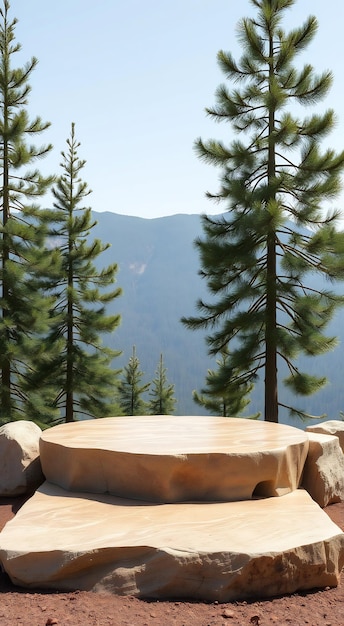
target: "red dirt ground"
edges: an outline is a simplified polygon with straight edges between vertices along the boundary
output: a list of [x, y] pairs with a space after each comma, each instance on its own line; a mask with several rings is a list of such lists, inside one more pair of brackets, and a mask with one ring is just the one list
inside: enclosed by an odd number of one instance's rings
[[[274, 624], [280, 626], [344, 626], [344, 571], [343, 569], [340, 586], [336, 588], [297, 594], [260, 601], [248, 602], [238, 602], [225, 604], [176, 601], [150, 602], [128, 597], [98, 594], [90, 592], [59, 593], [35, 592], [20, 589], [12, 585], [5, 574], [0, 574], [0, 626], [173, 626], [266, 626]], [[0, 531], [8, 520], [12, 518], [26, 499], [20, 498], [0, 498]], [[344, 503], [330, 505], [325, 510], [331, 518], [344, 532]]]

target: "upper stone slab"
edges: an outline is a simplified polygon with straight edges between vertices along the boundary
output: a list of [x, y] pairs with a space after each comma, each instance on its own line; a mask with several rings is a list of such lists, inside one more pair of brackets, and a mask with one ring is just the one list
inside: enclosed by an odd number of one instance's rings
[[122, 497], [169, 503], [187, 501], [247, 500], [255, 496], [276, 496], [283, 495], [298, 488], [308, 450], [308, 435], [302, 430], [285, 425], [239, 418], [223, 418], [203, 416], [132, 416], [93, 420], [63, 424], [43, 431], [40, 443], [40, 455], [43, 472], [48, 481], [68, 490], [111, 494]]

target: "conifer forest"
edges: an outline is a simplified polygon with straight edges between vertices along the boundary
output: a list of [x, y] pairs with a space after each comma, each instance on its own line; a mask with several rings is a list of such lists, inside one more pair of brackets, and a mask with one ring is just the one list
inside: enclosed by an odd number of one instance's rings
[[[276, 422], [288, 419], [303, 421], [322, 417], [309, 406], [309, 398], [322, 393], [343, 356], [338, 345], [338, 315], [344, 303], [344, 233], [339, 227], [340, 213], [335, 202], [342, 189], [344, 154], [321, 144], [335, 130], [336, 112], [322, 104], [332, 85], [332, 72], [301, 63], [302, 54], [317, 35], [318, 21], [312, 14], [303, 24], [289, 30], [284, 27], [285, 17], [297, 0], [251, 0], [256, 17], [243, 17], [236, 28], [242, 56], [235, 58], [230, 51], [219, 50], [217, 60], [223, 79], [205, 113], [212, 122], [220, 124], [223, 140], [199, 137], [194, 146], [197, 157], [218, 171], [218, 188], [207, 192], [208, 200], [219, 205], [218, 215], [202, 215], [190, 249], [195, 249], [198, 265], [193, 288], [188, 273], [178, 269], [182, 256], [169, 249], [168, 234], [163, 246], [175, 263], [175, 284], [168, 282], [168, 295], [178, 301], [178, 308], [168, 305], [155, 325], [154, 349], [146, 347], [154, 364], [147, 376], [141, 365], [140, 334], [145, 332], [146, 317], [152, 325], [159, 295], [165, 288], [164, 266], [157, 260], [160, 287], [153, 292], [143, 278], [147, 263], [129, 265], [143, 281], [134, 285], [135, 297], [145, 287], [139, 313], [123, 306], [127, 290], [121, 283], [122, 253], [111, 244], [111, 232], [99, 228], [84, 167], [87, 160], [78, 131], [78, 120], [71, 120], [61, 147], [43, 143], [49, 120], [29, 114], [30, 82], [39, 61], [33, 56], [23, 65], [21, 47], [16, 37], [16, 20], [9, 0], [0, 0], [0, 370], [0, 423], [30, 418], [43, 428], [61, 422], [120, 415], [158, 415], [180, 413], [185, 405], [178, 396], [186, 393], [196, 413], [226, 416], [242, 416]], [[189, 371], [197, 368], [198, 354], [181, 338], [196, 335], [206, 354], [195, 383], [187, 384]], [[60, 153], [59, 170], [43, 176], [39, 165], [53, 149]], [[336, 355], [331, 367], [321, 365], [326, 353]], [[127, 315], [136, 331], [125, 334]], [[128, 241], [134, 234], [123, 230], [118, 237]], [[184, 247], [182, 255], [187, 260], [189, 251]], [[192, 303], [188, 297], [199, 289]]]

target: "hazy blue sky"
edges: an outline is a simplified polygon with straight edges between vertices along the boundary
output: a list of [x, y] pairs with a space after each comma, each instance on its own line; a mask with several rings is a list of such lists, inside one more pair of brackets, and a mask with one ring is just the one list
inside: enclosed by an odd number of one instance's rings
[[[71, 121], [75, 122], [77, 136], [81, 144], [79, 156], [87, 161], [82, 175], [93, 191], [88, 204], [96, 211], [108, 211], [150, 218], [179, 213], [219, 212], [219, 208], [204, 198], [205, 190], [216, 191], [219, 172], [199, 161], [192, 150], [196, 137], [230, 139], [230, 126], [225, 124], [216, 125], [204, 115], [204, 107], [213, 105], [215, 88], [225, 79], [217, 67], [216, 56], [219, 49], [231, 50], [237, 59], [241, 55], [235, 32], [238, 19], [256, 13], [249, 0], [62, 0], [11, 0], [11, 17], [17, 17], [16, 38], [22, 45], [22, 51], [16, 55], [18, 66], [35, 55], [40, 62], [31, 79], [30, 112], [53, 124], [41, 137], [42, 143], [53, 142], [54, 152], [39, 165], [43, 172], [59, 173], [60, 153], [69, 134]], [[339, 0], [298, 0], [288, 13], [284, 28], [300, 25], [311, 12], [319, 19], [319, 30], [314, 42], [300, 57], [302, 63], [311, 62], [319, 73], [330, 68], [334, 74], [334, 85], [322, 108], [334, 107], [339, 121], [329, 143], [339, 149], [344, 148], [344, 66], [342, 53], [344, 13], [344, 3]]]

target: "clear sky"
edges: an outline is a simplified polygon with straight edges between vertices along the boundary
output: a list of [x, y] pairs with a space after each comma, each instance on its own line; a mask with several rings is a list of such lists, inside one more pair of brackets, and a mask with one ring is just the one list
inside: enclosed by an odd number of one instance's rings
[[[250, 0], [57, 0], [11, 0], [10, 16], [17, 17], [16, 40], [22, 44], [22, 51], [16, 55], [18, 67], [35, 55], [40, 63], [30, 79], [29, 113], [53, 124], [42, 136], [41, 143], [53, 142], [54, 152], [38, 164], [43, 173], [60, 173], [60, 153], [70, 132], [71, 122], [75, 122], [77, 138], [81, 143], [78, 155], [87, 162], [82, 175], [93, 191], [88, 204], [96, 211], [107, 211], [150, 218], [181, 213], [218, 212], [222, 209], [205, 199], [205, 190], [216, 192], [219, 172], [200, 162], [194, 154], [193, 143], [197, 137], [231, 139], [230, 125], [217, 125], [205, 116], [204, 107], [213, 105], [215, 88], [226, 79], [217, 67], [216, 55], [219, 49], [230, 50], [237, 59], [241, 53], [235, 30], [239, 18], [256, 14]], [[319, 73], [326, 69], [334, 71], [334, 83], [330, 95], [321, 107], [335, 109], [339, 120], [329, 143], [339, 150], [344, 149], [344, 64], [342, 52], [343, 42], [344, 4], [341, 0], [296, 0], [294, 7], [286, 12], [285, 28], [298, 26], [312, 13], [319, 19], [319, 31], [313, 43], [299, 56], [302, 63], [311, 62]]]

